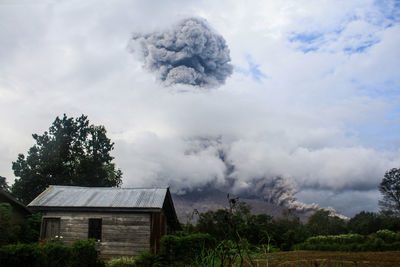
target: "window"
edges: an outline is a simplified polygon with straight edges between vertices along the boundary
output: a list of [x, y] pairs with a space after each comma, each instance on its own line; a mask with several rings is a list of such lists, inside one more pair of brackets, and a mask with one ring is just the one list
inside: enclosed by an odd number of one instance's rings
[[93, 239], [101, 241], [102, 231], [102, 219], [89, 219], [88, 235], [88, 239], [94, 238]]
[[41, 238], [44, 239], [50, 239], [61, 236], [60, 235], [60, 218], [43, 218], [42, 229], [42, 234]]

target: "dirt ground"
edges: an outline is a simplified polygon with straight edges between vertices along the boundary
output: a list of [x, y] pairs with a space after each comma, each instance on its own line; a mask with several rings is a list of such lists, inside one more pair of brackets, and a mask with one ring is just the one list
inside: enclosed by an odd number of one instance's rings
[[[262, 267], [266, 266], [270, 267], [281, 266], [290, 267], [294, 266], [333, 267], [362, 267], [366, 266], [389, 267], [393, 267], [400, 266], [400, 251], [396, 252], [337, 252], [315, 251], [292, 251], [290, 252], [285, 252], [271, 253], [257, 259], [253, 259], [253, 263], [257, 266]], [[246, 266], [251, 266], [250, 264]]]

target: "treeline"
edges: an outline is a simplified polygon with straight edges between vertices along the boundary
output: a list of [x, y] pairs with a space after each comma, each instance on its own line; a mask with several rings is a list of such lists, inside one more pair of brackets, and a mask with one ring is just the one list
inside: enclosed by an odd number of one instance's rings
[[295, 245], [304, 242], [310, 237], [334, 235], [353, 234], [367, 235], [375, 233], [380, 230], [386, 229], [395, 232], [400, 231], [400, 219], [393, 214], [388, 212], [375, 213], [363, 211], [357, 214], [349, 220], [345, 220], [332, 214], [327, 210], [320, 209], [310, 216], [306, 222], [302, 223], [299, 217], [293, 213], [287, 210], [279, 219], [266, 214], [252, 215], [250, 206], [244, 203], [238, 202], [226, 209], [201, 213], [195, 225], [188, 223], [184, 226], [185, 232], [190, 234], [195, 233], [206, 233], [212, 235], [217, 241], [230, 240], [235, 241], [242, 240], [246, 240], [251, 247], [256, 247], [265, 246], [270, 250], [289, 250], [294, 249]]

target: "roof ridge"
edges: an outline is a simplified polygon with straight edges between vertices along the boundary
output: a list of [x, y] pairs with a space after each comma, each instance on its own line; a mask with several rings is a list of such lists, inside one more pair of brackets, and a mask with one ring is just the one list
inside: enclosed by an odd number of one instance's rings
[[49, 185], [49, 187], [53, 187], [58, 188], [62, 187], [73, 188], [77, 188], [94, 189], [166, 189], [170, 188], [169, 186], [161, 187], [92, 187], [78, 186], [60, 185]]

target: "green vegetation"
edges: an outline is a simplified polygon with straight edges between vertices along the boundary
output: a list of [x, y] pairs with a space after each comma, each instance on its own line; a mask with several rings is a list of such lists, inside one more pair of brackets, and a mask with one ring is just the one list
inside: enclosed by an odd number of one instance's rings
[[[256, 266], [267, 261], [275, 262], [271, 255], [277, 255], [277, 251], [303, 250], [334, 251], [379, 251], [400, 250], [400, 234], [395, 232], [400, 230], [397, 217], [383, 213], [374, 213], [362, 212], [358, 214], [350, 221], [346, 221], [325, 210], [318, 210], [310, 217], [306, 223], [302, 223], [298, 216], [289, 211], [285, 212], [282, 217], [277, 218], [267, 215], [252, 215], [249, 206], [236, 199], [229, 199], [229, 205], [227, 209], [206, 212], [199, 214], [199, 219], [196, 225], [186, 224], [183, 232], [172, 235], [167, 235], [162, 238], [161, 248], [157, 256], [147, 252], [136, 258], [127, 260], [123, 259], [108, 262], [117, 266]], [[320, 259], [312, 261], [304, 261], [315, 267], [325, 263]], [[379, 226], [389, 226], [395, 231], [385, 230], [375, 230], [377, 221]], [[298, 262], [294, 259], [294, 264], [304, 264], [303, 260]]]
[[379, 186], [379, 189], [383, 197], [383, 198], [379, 203], [383, 210], [389, 212], [396, 213], [394, 214], [400, 215], [400, 168], [393, 168], [386, 172]]
[[7, 182], [5, 177], [1, 176], [0, 177], [0, 189], [5, 191], [8, 192], [9, 190], [9, 186]]
[[34, 243], [38, 241], [40, 229], [41, 219], [41, 214], [36, 213], [29, 216], [23, 221], [18, 224], [11, 224], [12, 210], [12, 206], [8, 203], [0, 203], [0, 246], [2, 245], [16, 243]]
[[63, 245], [58, 242], [50, 242], [43, 245], [33, 244], [25, 244], [7, 245], [0, 248], [0, 266], [6, 266], [23, 267], [27, 266], [50, 267], [56, 266], [69, 267], [91, 267], [104, 266], [104, 263], [98, 257], [98, 253], [95, 248], [95, 244], [94, 240], [82, 241], [84, 240], [78, 240], [70, 246]]
[[162, 237], [161, 242], [162, 245], [161, 250], [158, 255], [158, 259], [167, 265], [172, 263], [181, 264], [185, 264], [189, 263], [201, 253], [208, 253], [208, 251], [214, 248], [216, 244], [216, 240], [211, 235], [198, 233], [189, 235], [181, 233], [178, 235], [166, 235]]
[[[229, 199], [229, 205], [227, 209], [206, 212], [199, 214], [199, 219], [196, 225], [187, 224], [183, 227], [186, 232], [175, 235], [164, 236], [160, 252], [152, 257], [148, 256], [147, 266], [257, 266], [268, 255], [277, 251], [303, 250], [356, 252], [363, 251], [385, 251], [400, 250], [400, 234], [395, 232], [400, 230], [399, 218], [392, 214], [382, 213], [361, 212], [348, 221], [342, 219], [326, 210], [319, 210], [309, 217], [307, 223], [302, 223], [298, 216], [289, 211], [285, 212], [282, 217], [277, 218], [267, 215], [252, 215], [249, 206], [236, 199]], [[318, 266], [324, 262], [309, 262]], [[391, 230], [378, 230], [385, 226]]]
[[332, 235], [322, 236], [317, 236], [308, 238], [305, 242], [296, 246], [297, 249], [302, 250], [334, 251], [350, 251], [354, 252], [361, 251], [389, 251], [400, 250], [400, 235], [388, 230], [380, 230], [374, 235], [368, 235], [368, 236], [357, 234]]
[[119, 258], [114, 258], [106, 262], [105, 266], [108, 267], [134, 267], [136, 263], [136, 261], [134, 257], [121, 257]]

